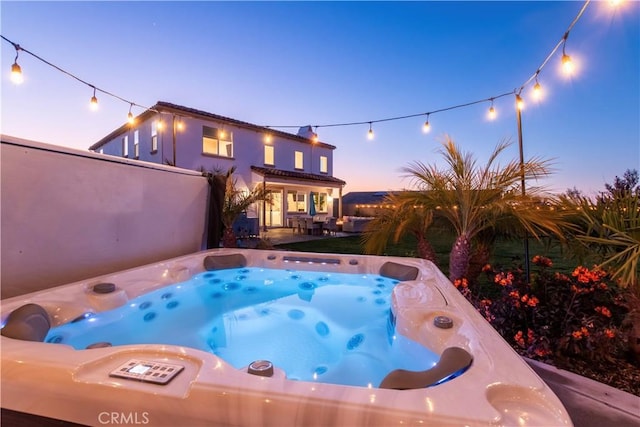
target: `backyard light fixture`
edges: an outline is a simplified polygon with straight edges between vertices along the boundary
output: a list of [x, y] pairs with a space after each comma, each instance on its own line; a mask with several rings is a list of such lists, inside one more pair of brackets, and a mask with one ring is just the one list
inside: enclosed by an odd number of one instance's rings
[[370, 127], [368, 133], [368, 138], [369, 140], [373, 140], [374, 138], [374, 133], [372, 129], [372, 122], [369, 122]]
[[518, 111], [522, 110], [524, 107], [524, 102], [522, 98], [519, 94], [516, 94], [516, 106]]
[[17, 63], [17, 60], [19, 55], [20, 47], [18, 44], [14, 44], [14, 47], [16, 51], [16, 55], [13, 63], [11, 69], [11, 79], [14, 84], [21, 84], [23, 81], [23, 77], [22, 73], [21, 68]]
[[91, 97], [90, 104], [90, 108], [94, 111], [96, 111], [98, 108], [98, 100], [96, 96], [96, 89], [94, 86], [93, 91], [93, 96]]
[[542, 95], [542, 88], [536, 77], [536, 82], [533, 88], [533, 97], [536, 101], [541, 99]]
[[564, 33], [563, 41], [562, 56], [561, 62], [563, 71], [567, 75], [572, 75], [574, 71], [574, 65], [570, 56], [566, 54], [565, 49], [568, 36], [569, 32]]
[[496, 111], [493, 104], [494, 104], [494, 100], [492, 97], [491, 101], [491, 105], [488, 112], [488, 117], [490, 120], [494, 120], [496, 117]]
[[431, 126], [430, 128], [429, 118], [429, 114], [427, 114], [427, 117], [425, 122], [423, 126], [423, 133], [429, 133]]
[[135, 121], [134, 117], [131, 111], [133, 104], [130, 104], [130, 108], [127, 117], [129, 124], [131, 124], [133, 125]]

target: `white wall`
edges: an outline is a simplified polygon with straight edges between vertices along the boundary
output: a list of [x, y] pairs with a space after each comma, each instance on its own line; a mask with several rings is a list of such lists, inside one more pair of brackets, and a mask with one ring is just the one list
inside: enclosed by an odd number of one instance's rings
[[1, 174], [1, 297], [5, 298], [198, 251], [204, 249], [208, 193], [208, 182], [197, 172], [60, 147], [4, 136], [0, 146]]

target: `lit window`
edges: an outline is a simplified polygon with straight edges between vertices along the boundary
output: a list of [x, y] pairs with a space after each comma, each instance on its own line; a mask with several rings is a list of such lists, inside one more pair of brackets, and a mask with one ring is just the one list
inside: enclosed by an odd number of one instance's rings
[[157, 121], [152, 121], [151, 126], [151, 152], [153, 153], [157, 152], [158, 148], [158, 126]]
[[320, 156], [320, 172], [323, 173], [328, 173], [328, 160], [326, 156]]
[[306, 193], [293, 191], [287, 191], [287, 212], [306, 212]]
[[139, 130], [135, 130], [134, 135], [134, 158], [139, 158]]
[[314, 202], [316, 212], [321, 213], [326, 213], [327, 211], [327, 193], [314, 193], [313, 198], [313, 204]]
[[275, 164], [274, 155], [274, 147], [269, 145], [265, 145], [264, 148], [264, 164], [267, 165], [273, 166]]
[[128, 147], [128, 135], [122, 138], [122, 147], [123, 157], [128, 157], [128, 152], [129, 154]]
[[295, 151], [295, 166], [294, 164], [295, 169], [304, 169], [303, 154], [303, 152], [299, 151]]
[[221, 129], [203, 126], [202, 143], [203, 141], [203, 153], [226, 157], [233, 157], [233, 143], [232, 132], [222, 132]]

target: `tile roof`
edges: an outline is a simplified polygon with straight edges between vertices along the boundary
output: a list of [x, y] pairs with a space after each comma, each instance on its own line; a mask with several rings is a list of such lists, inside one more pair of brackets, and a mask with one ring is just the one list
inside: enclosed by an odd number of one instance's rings
[[[311, 144], [312, 142], [309, 138], [263, 126], [258, 125], [208, 112], [163, 101], [158, 101], [156, 104], [136, 117], [136, 121], [140, 118], [144, 120], [151, 116], [160, 112], [171, 112], [185, 115], [196, 116], [224, 122], [236, 126], [254, 130], [258, 132], [267, 132], [273, 135], [280, 136], [289, 139], [294, 139], [302, 142]], [[129, 128], [130, 124], [124, 124], [91, 146], [89, 150], [95, 150]], [[333, 145], [321, 142], [317, 142], [317, 144], [326, 148], [335, 149]]]
[[293, 171], [289, 171], [277, 169], [260, 167], [256, 166], [251, 166], [252, 170], [266, 178], [294, 179], [332, 184], [344, 185], [347, 183], [340, 179], [330, 176], [321, 175], [309, 173]]

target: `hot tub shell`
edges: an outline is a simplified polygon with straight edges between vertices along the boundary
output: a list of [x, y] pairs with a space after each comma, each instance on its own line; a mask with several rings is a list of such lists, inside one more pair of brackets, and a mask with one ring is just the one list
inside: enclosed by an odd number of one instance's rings
[[[473, 364], [463, 375], [433, 387], [411, 390], [396, 390], [288, 380], [285, 373], [276, 366], [273, 377], [251, 375], [244, 369], [236, 369], [214, 354], [186, 347], [170, 345], [130, 345], [79, 350], [66, 346], [2, 337], [2, 408], [89, 425], [120, 424], [171, 425], [298, 426], [481, 425], [542, 425], [567, 426], [573, 425], [561, 402], [537, 375], [464, 298], [432, 263], [422, 259], [249, 250], [218, 249], [202, 252], [1, 301], [3, 325], [12, 311], [28, 303], [39, 304], [49, 313], [53, 326], [66, 323], [88, 312], [99, 312], [117, 307], [138, 296], [171, 284], [183, 281], [204, 270], [204, 260], [207, 256], [242, 255], [249, 266], [256, 267], [366, 274], [379, 274], [383, 263], [391, 262], [418, 269], [418, 278], [398, 283], [392, 295], [392, 306], [398, 332], [440, 354], [448, 347], [461, 347], [473, 355]], [[110, 377], [111, 371], [132, 358], [183, 365], [185, 369], [166, 386]], [[93, 291], [93, 286], [103, 282], [115, 283], [116, 291], [102, 294]], [[454, 322], [450, 328], [438, 327], [436, 319], [444, 316]]]

